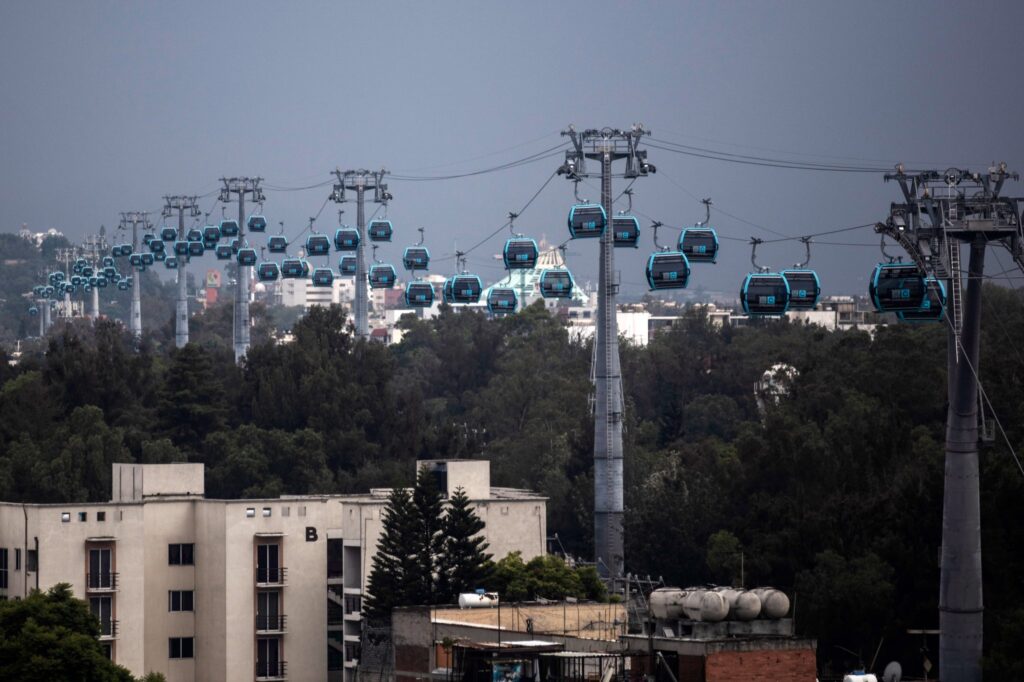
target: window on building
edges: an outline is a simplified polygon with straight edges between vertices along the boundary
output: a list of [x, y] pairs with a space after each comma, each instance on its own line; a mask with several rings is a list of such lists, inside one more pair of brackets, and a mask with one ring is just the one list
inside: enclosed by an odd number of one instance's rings
[[247, 508], [245, 514], [247, 518], [253, 518], [255, 515], [255, 508]]
[[116, 624], [112, 617], [112, 598], [108, 596], [102, 597], [92, 597], [89, 599], [91, 613], [99, 620], [100, 626], [100, 632], [101, 636], [110, 637], [116, 635]]
[[169, 565], [194, 565], [194, 543], [169, 544]]
[[97, 521], [100, 522], [105, 522], [106, 518], [106, 512], [104, 511], [98, 511], [96, 514]]
[[8, 561], [9, 557], [8, 554], [9, 550], [6, 548], [0, 548], [0, 589], [8, 589]]
[[112, 572], [113, 558], [111, 549], [107, 548], [90, 548], [87, 580], [89, 588], [94, 589], [111, 589], [116, 587], [114, 572]]
[[277, 630], [282, 629], [283, 623], [280, 611], [281, 595], [279, 591], [271, 590], [261, 591], [257, 594], [257, 630]]
[[191, 590], [177, 590], [173, 591], [169, 591], [169, 611], [174, 612], [190, 612], [194, 610], [194, 592]]
[[190, 659], [194, 657], [194, 641], [193, 637], [175, 637], [169, 639], [169, 658], [174, 659]]
[[298, 509], [298, 516], [302, 517], [306, 516], [306, 507], [304, 506], [299, 506]]
[[38, 551], [34, 549], [29, 549], [26, 553], [26, 572], [38, 572]]
[[83, 522], [87, 521], [87, 512], [81, 511], [82, 512], [78, 512], [78, 521]]
[[106, 658], [112, 660], [112, 644], [108, 642], [102, 642], [101, 645], [101, 650]]
[[71, 516], [70, 512], [62, 512], [61, 515], [61, 521], [64, 523], [70, 522], [71, 518]]
[[20, 572], [21, 568], [21, 549], [16, 547], [15, 552], [15, 570]]
[[280, 545], [276, 544], [261, 544], [257, 545], [257, 583], [277, 583], [282, 582], [283, 574], [280, 562]]
[[282, 508], [281, 513], [282, 517], [289, 517], [290, 515], [290, 507], [286, 506]]
[[256, 677], [278, 677], [282, 675], [283, 671], [283, 664], [280, 658], [281, 640], [278, 638], [257, 638], [257, 656]]
[[270, 507], [264, 507], [262, 510], [262, 516], [265, 517], [270, 517], [272, 513], [272, 511]]
[[343, 540], [339, 538], [329, 538], [327, 541], [327, 578], [343, 578]]

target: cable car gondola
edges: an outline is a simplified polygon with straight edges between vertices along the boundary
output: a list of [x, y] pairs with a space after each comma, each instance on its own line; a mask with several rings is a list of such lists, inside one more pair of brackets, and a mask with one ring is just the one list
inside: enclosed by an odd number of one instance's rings
[[[152, 253], [142, 253], [141, 256], [142, 265], [147, 267], [152, 265], [154, 262], [154, 258]], [[90, 272], [85, 272], [83, 269], [83, 275], [87, 277], [91, 275], [92, 268], [85, 268], [90, 271]]]
[[453, 289], [454, 275], [445, 279], [442, 288], [442, 298], [445, 303], [450, 304], [454, 304]]
[[239, 266], [246, 267], [250, 267], [255, 265], [257, 261], [257, 255], [255, 249], [246, 247], [238, 250], [236, 259]]
[[162, 262], [166, 259], [167, 255], [165, 251], [159, 251], [161, 252], [156, 252], [152, 254], [155, 262]]
[[539, 250], [535, 240], [524, 236], [515, 236], [506, 241], [503, 251], [503, 259], [505, 268], [510, 270], [515, 269], [531, 269], [536, 266]]
[[820, 296], [820, 282], [817, 274], [814, 270], [804, 269], [788, 269], [781, 273], [789, 285], [789, 310], [814, 310]]
[[177, 240], [178, 234], [177, 230], [175, 228], [168, 226], [164, 226], [161, 230], [160, 236], [162, 241], [171, 242]]
[[897, 312], [897, 316], [901, 321], [910, 322], [925, 322], [942, 320], [947, 299], [945, 285], [939, 280], [933, 277], [927, 277], [925, 281], [926, 293], [919, 309], [911, 311], [911, 310]]
[[231, 246], [222, 244], [217, 246], [215, 250], [215, 255], [217, 259], [222, 261], [231, 260], [233, 255], [232, 251]]
[[189, 252], [189, 243], [186, 241], [176, 241], [173, 245], [173, 250], [175, 255], [179, 257], [184, 257], [188, 256]]
[[96, 278], [96, 282], [95, 286], [99, 288], [105, 288], [108, 284], [108, 280], [104, 277], [98, 276]]
[[[96, 270], [91, 266], [87, 265], [82, 268], [81, 273], [83, 276], [90, 277], [94, 275]], [[151, 254], [145, 254], [143, 257], [145, 262], [146, 256], [150, 256], [151, 259]], [[150, 264], [152, 262], [150, 259]]]
[[223, 238], [231, 238], [237, 236], [239, 233], [239, 226], [237, 221], [233, 220], [222, 220], [219, 226], [221, 234]]
[[357, 258], [354, 256], [343, 256], [339, 262], [339, 273], [343, 276], [353, 276], [357, 274]]
[[90, 287], [96, 287], [100, 278], [99, 278], [95, 276], [90, 276], [92, 277], [88, 277], [88, 283]]
[[[119, 290], [124, 291], [128, 290], [129, 286], [127, 280], [122, 280], [118, 282], [117, 287]], [[167, 259], [170, 260], [174, 260], [172, 259]]]
[[412, 246], [405, 249], [403, 255], [403, 266], [407, 271], [426, 270], [429, 268], [430, 257], [429, 250], [423, 246]]
[[894, 262], [892, 263], [882, 263], [876, 266], [869, 285], [869, 294], [876, 309], [880, 312], [916, 311], [922, 307], [925, 296], [925, 278], [915, 264], [909, 263]]
[[204, 235], [203, 231], [196, 228], [192, 228], [187, 231], [187, 241], [192, 242], [198, 243], [204, 241]]
[[104, 277], [108, 279], [114, 279], [115, 275], [117, 275], [117, 270], [112, 266], [104, 267], [103, 271]]
[[149, 245], [150, 252], [154, 254], [161, 253], [165, 253], [165, 243], [161, 240], [152, 240]]
[[145, 233], [143, 236], [142, 241], [144, 245], [149, 246], [150, 243], [158, 237], [152, 233]]
[[567, 269], [561, 268], [553, 268], [543, 270], [540, 277], [539, 284], [541, 294], [543, 298], [564, 299], [571, 298], [574, 287], [574, 282], [571, 274]]
[[132, 255], [134, 250], [132, 244], [122, 244], [120, 247], [120, 255], [124, 257], [128, 257]]
[[267, 248], [270, 253], [284, 253], [287, 251], [288, 243], [286, 237], [282, 235], [273, 235], [267, 238]]
[[687, 258], [690, 263], [716, 263], [717, 255], [719, 248], [719, 242], [716, 231], [712, 228], [702, 227], [683, 228], [678, 241], [678, 248]]
[[621, 214], [614, 217], [612, 222], [613, 232], [613, 247], [622, 248], [630, 247], [637, 248], [640, 235], [640, 226], [639, 221], [635, 216], [627, 214]]
[[111, 249], [111, 254], [114, 258], [118, 258], [123, 256], [122, 249], [121, 245], [113, 245]]
[[319, 256], [328, 255], [330, 250], [330, 241], [326, 235], [320, 234], [311, 234], [306, 241], [306, 252], [308, 256]]
[[754, 316], [781, 315], [787, 311], [789, 304], [790, 288], [786, 278], [780, 273], [766, 272], [748, 273], [741, 288], [740, 296], [743, 309], [746, 314]]
[[371, 288], [377, 289], [386, 288], [390, 288], [394, 285], [396, 278], [396, 273], [395, 268], [389, 264], [374, 263], [371, 267], [368, 274], [368, 280]]
[[280, 274], [283, 279], [299, 279], [304, 277], [303, 260], [296, 258], [285, 258], [282, 263], [280, 269]]
[[434, 296], [433, 286], [429, 282], [423, 281], [414, 281], [407, 283], [404, 294], [406, 307], [427, 308], [433, 304]]
[[82, 277], [79, 275], [73, 275], [70, 279], [70, 284], [74, 286], [79, 286], [82, 282]]
[[518, 297], [515, 289], [508, 287], [499, 287], [495, 286], [490, 289], [487, 298], [487, 306], [488, 310], [492, 315], [503, 314], [510, 314], [516, 312], [518, 305]]
[[310, 275], [310, 266], [309, 262], [305, 259], [301, 259], [300, 261], [302, 268], [302, 274], [303, 278], [308, 278]]
[[452, 302], [460, 304], [473, 304], [478, 303], [483, 290], [482, 281], [478, 276], [472, 274], [465, 273], [456, 275], [452, 279]]
[[336, 230], [334, 238], [335, 247], [337, 251], [355, 251], [358, 247], [360, 240], [359, 233], [357, 229], [346, 227], [341, 227]]
[[260, 215], [251, 215], [247, 221], [247, 227], [250, 232], [265, 232], [267, 226], [267, 222], [264, 216]]
[[603, 207], [599, 204], [581, 203], [572, 206], [569, 213], [568, 220], [569, 231], [572, 238], [591, 238], [600, 237], [603, 233], [607, 223], [607, 215]]
[[257, 269], [257, 275], [259, 280], [265, 282], [270, 282], [275, 281], [279, 278], [280, 270], [278, 264], [272, 261], [270, 262], [264, 262], [260, 263]]
[[165, 259], [164, 264], [165, 268], [170, 269], [178, 269], [178, 259], [172, 256]]
[[203, 228], [202, 235], [202, 240], [205, 242], [213, 242], [215, 245], [221, 238], [221, 231], [219, 227], [214, 225], [208, 225]]
[[370, 240], [374, 242], [390, 242], [392, 238], [393, 230], [391, 221], [386, 219], [378, 219], [370, 222], [367, 229]]
[[129, 258], [129, 262], [132, 267], [139, 268], [143, 267], [143, 263], [141, 254], [132, 254]]
[[30, 316], [37, 316], [39, 313], [38, 307], [33, 306], [29, 307], [28, 312]]
[[105, 268], [114, 266], [115, 262], [113, 258], [109, 256], [105, 256], [102, 260], [102, 264]]
[[233, 254], [237, 254], [242, 246], [242, 240], [239, 238], [235, 238], [231, 240], [230, 245]]
[[192, 242], [188, 242], [188, 253], [190, 257], [200, 257], [204, 255], [205, 251], [205, 247], [202, 241], [194, 241]]
[[314, 287], [331, 287], [333, 284], [334, 277], [332, 269], [327, 267], [318, 267], [313, 271], [312, 278], [312, 283]]
[[646, 279], [651, 290], [660, 290], [681, 289], [687, 286], [690, 273], [690, 268], [687, 256], [680, 251], [669, 251], [656, 252], [650, 255], [645, 269]]

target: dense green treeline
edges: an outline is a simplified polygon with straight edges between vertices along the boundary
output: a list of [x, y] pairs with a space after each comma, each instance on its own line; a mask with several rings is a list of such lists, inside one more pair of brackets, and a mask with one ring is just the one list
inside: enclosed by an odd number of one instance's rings
[[[343, 310], [315, 308], [293, 327], [294, 342], [275, 346], [266, 341], [275, 311], [261, 311], [260, 330], [243, 369], [231, 362], [230, 317], [222, 306], [195, 317], [191, 346], [170, 351], [169, 327], [146, 337], [137, 353], [121, 327], [111, 322], [58, 326], [41, 353], [27, 353], [18, 367], [0, 370], [0, 499], [47, 501], [108, 498], [110, 461], [201, 461], [207, 465], [207, 495], [231, 497], [291, 493], [363, 491], [368, 487], [412, 483], [415, 458], [487, 457], [495, 484], [528, 487], [549, 495], [549, 529], [571, 553], [590, 556], [592, 492], [589, 346], [572, 341], [560, 322], [538, 306], [501, 320], [450, 310], [431, 322], [407, 319], [405, 340], [392, 347], [355, 341], [346, 329]], [[716, 329], [697, 310], [644, 348], [625, 346], [627, 557], [629, 569], [680, 585], [739, 582], [780, 587], [794, 595], [798, 630], [819, 637], [820, 658], [842, 667], [857, 663], [838, 647], [860, 651], [868, 663], [883, 636], [881, 661], [899, 657], [914, 674], [920, 640], [904, 635], [906, 628], [936, 628], [946, 401], [946, 338], [943, 325], [900, 325], [879, 329], [873, 339], [865, 332], [832, 332], [776, 321], [742, 329]], [[981, 455], [987, 668], [996, 679], [1021, 677], [1017, 653], [1024, 645], [1024, 528], [1024, 479], [1002, 442]], [[1024, 451], [1024, 355], [1024, 296], [991, 286], [985, 290], [982, 380], [1014, 447]], [[754, 382], [776, 362], [798, 370], [785, 395], [761, 414], [754, 396]]]

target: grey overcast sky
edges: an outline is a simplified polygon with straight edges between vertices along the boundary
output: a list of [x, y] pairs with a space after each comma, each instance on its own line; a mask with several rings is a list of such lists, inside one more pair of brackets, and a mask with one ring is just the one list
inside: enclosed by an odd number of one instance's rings
[[[117, 221], [119, 210], [159, 210], [164, 193], [210, 193], [221, 175], [259, 175], [276, 186], [300, 186], [327, 180], [331, 169], [368, 167], [424, 175], [469, 171], [521, 158], [560, 143], [561, 128], [647, 125], [658, 139], [740, 153], [841, 163], [963, 165], [981, 169], [999, 159], [1024, 172], [1020, 71], [1024, 2], [991, 2], [207, 2], [62, 2], [9, 0], [0, 5], [0, 230], [58, 228], [75, 239]], [[899, 190], [878, 175], [809, 172], [729, 164], [651, 149], [658, 174], [635, 183], [635, 209], [672, 225], [691, 224], [703, 216], [695, 197], [709, 196], [730, 215], [793, 236], [883, 219]], [[527, 201], [560, 162], [550, 158], [507, 171], [445, 182], [390, 181], [396, 238], [380, 255], [394, 261], [422, 225], [435, 258], [480, 241]], [[826, 293], [861, 292], [879, 254], [874, 233], [867, 229], [831, 238], [860, 246], [818, 246], [813, 254]], [[566, 237], [565, 214], [573, 199], [570, 182], [556, 177], [516, 225], [522, 231], [557, 244]], [[328, 186], [306, 191], [267, 191], [266, 216], [296, 234], [323, 205]], [[749, 268], [749, 246], [725, 240], [718, 265], [695, 267], [691, 285], [733, 293]], [[643, 260], [653, 247], [647, 229], [640, 250], [615, 254], [627, 294], [641, 292]], [[502, 273], [494, 258], [504, 240], [497, 236], [470, 256], [470, 266], [491, 282]], [[569, 261], [579, 280], [596, 275], [596, 243], [572, 244]], [[766, 245], [760, 260], [782, 268], [802, 255], [799, 242]], [[714, 214], [713, 224], [727, 237], [774, 236], [724, 214]], [[338, 207], [328, 204], [317, 225], [333, 231]], [[583, 186], [580, 195], [597, 199], [597, 190]], [[451, 260], [437, 264], [436, 273], [451, 270]]]

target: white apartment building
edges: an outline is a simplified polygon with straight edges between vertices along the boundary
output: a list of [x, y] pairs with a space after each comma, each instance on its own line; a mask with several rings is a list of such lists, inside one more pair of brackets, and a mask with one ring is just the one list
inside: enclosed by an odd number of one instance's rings
[[[381, 529], [381, 516], [390, 490], [380, 489], [361, 495], [288, 496], [274, 499], [218, 500], [204, 498], [203, 464], [113, 464], [112, 500], [108, 503], [36, 504], [0, 503], [0, 598], [21, 598], [34, 588], [44, 590], [60, 582], [70, 583], [76, 596], [86, 599], [101, 622], [102, 644], [113, 660], [140, 676], [153, 670], [163, 673], [169, 682], [354, 680], [359, 657], [361, 603]], [[463, 487], [486, 526], [484, 534], [496, 559], [518, 549], [526, 560], [545, 552], [546, 499], [529, 491], [491, 487], [489, 462], [482, 460], [426, 460], [417, 464], [431, 469], [446, 496]]]

